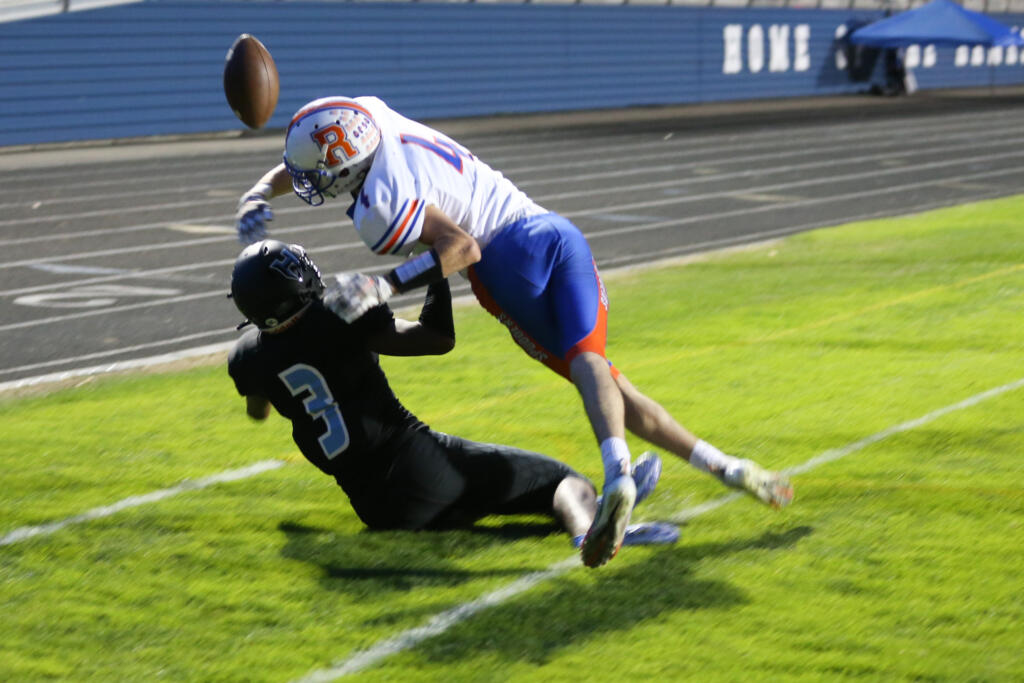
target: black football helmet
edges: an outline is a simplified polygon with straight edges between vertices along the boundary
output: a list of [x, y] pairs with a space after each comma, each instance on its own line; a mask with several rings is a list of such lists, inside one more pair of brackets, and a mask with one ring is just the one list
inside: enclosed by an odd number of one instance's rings
[[238, 309], [246, 319], [261, 329], [274, 328], [291, 318], [312, 301], [321, 298], [325, 289], [320, 272], [301, 246], [294, 244], [289, 245], [276, 240], [263, 240], [246, 247], [237, 258], [233, 269], [231, 285], [231, 297]]

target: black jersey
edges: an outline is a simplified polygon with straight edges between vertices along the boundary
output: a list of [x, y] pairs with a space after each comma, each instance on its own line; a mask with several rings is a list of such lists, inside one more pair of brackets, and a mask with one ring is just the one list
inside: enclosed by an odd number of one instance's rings
[[238, 340], [229, 357], [228, 369], [240, 394], [265, 396], [280, 414], [291, 421], [293, 439], [306, 458], [323, 471], [340, 479], [344, 473], [376, 467], [386, 467], [409, 434], [428, 428], [402, 406], [392, 391], [374, 353], [366, 347], [366, 337], [392, 323], [393, 314], [387, 306], [376, 307], [352, 324], [347, 324], [316, 301], [292, 327], [273, 335], [256, 329], [250, 330]]
[[[229, 357], [228, 369], [241, 395], [267, 397], [278, 411], [292, 422], [293, 439], [308, 460], [335, 479], [348, 496], [361, 520], [374, 529], [416, 529], [461, 526], [491, 514], [553, 514], [554, 493], [566, 476], [580, 476], [567, 466], [546, 456], [500, 445], [474, 442], [430, 430], [403, 407], [392, 392], [375, 354], [367, 349], [367, 337], [392, 325], [393, 314], [387, 306], [378, 306], [352, 324], [346, 324], [317, 301], [289, 328], [275, 335], [253, 329], [239, 339]], [[447, 281], [430, 286], [420, 317], [420, 324], [454, 338]]]

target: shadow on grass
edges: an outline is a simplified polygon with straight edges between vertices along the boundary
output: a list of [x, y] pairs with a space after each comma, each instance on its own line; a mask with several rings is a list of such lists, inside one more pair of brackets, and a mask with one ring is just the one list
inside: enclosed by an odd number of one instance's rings
[[[725, 609], [750, 602], [747, 592], [725, 581], [692, 577], [693, 567], [703, 560], [747, 552], [785, 550], [813, 532], [812, 527], [802, 526], [779, 532], [770, 531], [751, 538], [715, 543], [623, 549], [622, 558], [590, 575], [597, 580], [589, 585], [580, 581], [583, 569], [569, 571], [547, 580], [545, 586], [484, 611], [417, 647], [422, 656], [442, 662], [495, 653], [510, 659], [542, 663], [560, 649], [605, 632], [625, 630], [662, 614], [688, 610]], [[457, 559], [482, 548], [514, 539], [548, 535], [553, 528], [547, 524], [511, 524], [511, 528], [483, 527], [447, 532], [364, 532], [342, 536], [325, 529], [287, 522], [278, 525], [288, 540], [281, 553], [322, 567], [324, 589], [367, 595], [379, 600], [381, 593], [405, 591], [434, 586], [452, 587], [477, 578], [507, 576], [510, 582], [530, 572], [522, 567], [472, 571], [454, 565]], [[407, 623], [435, 616], [436, 606], [384, 612], [373, 623]], [[643, 560], [630, 564], [626, 558], [633, 552], [646, 553]]]
[[538, 538], [556, 535], [562, 535], [568, 544], [568, 537], [559, 525], [552, 522], [545, 523], [541, 522], [534, 523], [524, 522], [510, 522], [496, 526], [491, 526], [478, 524], [463, 531], [477, 535], [498, 540], [512, 541], [530, 538]]
[[[634, 564], [616, 561], [593, 574], [598, 579], [590, 586], [577, 581], [581, 574], [572, 572], [555, 579], [547, 589], [528, 592], [509, 602], [485, 611], [418, 646], [421, 656], [436, 662], [451, 662], [478, 656], [487, 658], [495, 654], [511, 660], [543, 664], [557, 651], [606, 632], [627, 631], [636, 625], [668, 613], [714, 609], [722, 610], [751, 602], [747, 592], [725, 581], [692, 577], [692, 567], [701, 560], [757, 550], [786, 550], [813, 532], [810, 527], [802, 526], [782, 532], [767, 532], [753, 538], [721, 543], [642, 549], [650, 554], [642, 561]], [[626, 547], [624, 554], [635, 549]]]
[[[339, 534], [333, 530], [286, 521], [277, 526], [286, 536], [287, 540], [281, 551], [282, 556], [319, 566], [324, 574], [321, 583], [325, 589], [361, 594], [372, 594], [395, 591], [408, 591], [424, 587], [452, 587], [474, 579], [506, 576], [514, 579], [531, 570], [522, 567], [479, 570], [470, 570], [457, 566], [458, 559], [491, 546], [528, 538], [538, 538], [562, 533], [556, 525], [544, 522], [515, 522], [498, 526], [479, 525], [465, 529], [445, 531], [375, 531], [364, 529], [355, 534]], [[566, 536], [566, 549], [570, 545]], [[544, 570], [543, 565], [534, 570]]]

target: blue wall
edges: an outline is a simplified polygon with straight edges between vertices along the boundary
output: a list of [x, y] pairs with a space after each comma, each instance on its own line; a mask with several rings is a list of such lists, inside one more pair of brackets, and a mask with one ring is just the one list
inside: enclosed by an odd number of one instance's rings
[[[242, 127], [227, 107], [220, 84], [225, 53], [237, 35], [246, 31], [260, 37], [275, 57], [281, 78], [280, 100], [269, 127], [282, 127], [301, 103], [325, 94], [377, 94], [410, 116], [427, 118], [844, 93], [864, 90], [882, 72], [870, 59], [854, 78], [837, 55], [836, 35], [843, 25], [877, 19], [879, 12], [840, 10], [504, 4], [206, 2], [152, 0], [142, 3], [0, 24], [0, 145], [234, 130]], [[954, 49], [938, 50], [936, 65], [916, 70], [921, 88], [1024, 82], [1024, 69], [1014, 52], [1015, 65], [954, 67]], [[1005, 24], [1021, 23], [1020, 15], [998, 15]]]

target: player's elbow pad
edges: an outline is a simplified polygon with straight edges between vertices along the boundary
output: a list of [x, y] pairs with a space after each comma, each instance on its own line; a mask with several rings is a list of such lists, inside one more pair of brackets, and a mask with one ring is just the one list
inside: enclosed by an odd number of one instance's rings
[[456, 342], [454, 336], [439, 338], [438, 345], [439, 350], [438, 355], [443, 355], [448, 353], [454, 349]]

